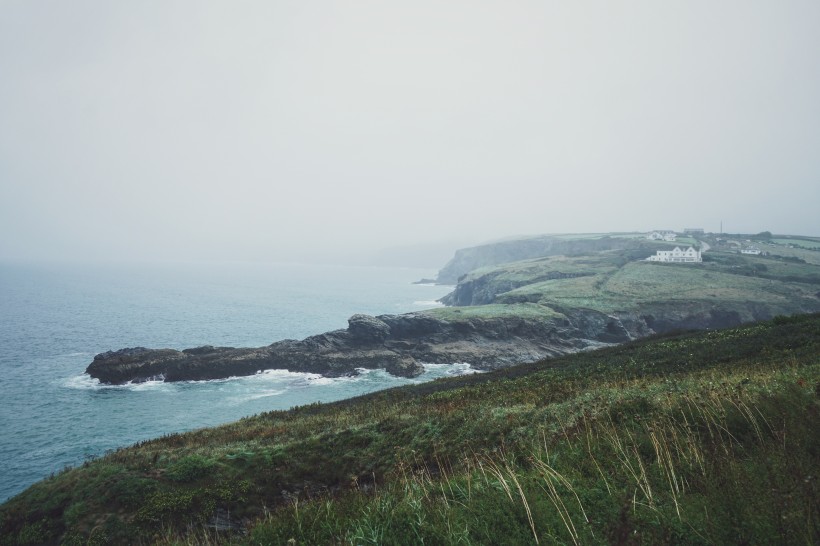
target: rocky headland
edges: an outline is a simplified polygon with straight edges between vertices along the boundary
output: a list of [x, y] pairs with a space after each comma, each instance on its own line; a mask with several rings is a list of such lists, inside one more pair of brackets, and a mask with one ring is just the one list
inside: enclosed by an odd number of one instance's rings
[[86, 370], [88, 374], [104, 383], [119, 384], [157, 379], [168, 381], [202, 380], [251, 375], [266, 369], [285, 369], [290, 371], [315, 373], [330, 377], [356, 374], [356, 368], [383, 368], [393, 375], [413, 377], [423, 373], [422, 363], [468, 362], [478, 368], [487, 369], [533, 360], [548, 355], [562, 354], [582, 348], [589, 344], [552, 335], [546, 324], [536, 321], [503, 317], [452, 322], [422, 312], [400, 315], [385, 315], [377, 317], [359, 314], [350, 317], [347, 329], [333, 331], [299, 340], [283, 340], [261, 348], [203, 347], [183, 350], [132, 348], [98, 354]]
[[421, 312], [398, 315], [371, 316], [359, 314], [350, 317], [347, 329], [333, 331], [299, 340], [284, 340], [260, 348], [202, 347], [182, 350], [164, 349], [130, 348], [98, 354], [85, 372], [107, 385], [150, 380], [178, 381], [205, 380], [251, 375], [270, 369], [315, 373], [331, 377], [357, 374], [357, 368], [383, 368], [395, 376], [414, 377], [424, 372], [423, 363], [446, 363], [467, 362], [477, 369], [488, 370], [627, 341], [653, 333], [682, 327], [697, 328], [720, 327], [739, 324], [749, 318], [737, 312], [723, 313], [704, 308], [666, 313], [662, 316], [621, 314], [609, 315], [590, 310], [566, 310], [546, 316], [517, 316], [512, 313], [489, 317], [475, 316], [466, 307], [461, 318], [439, 316], [434, 312]]
[[[354, 375], [358, 369], [382, 368], [397, 376], [414, 377], [424, 372], [423, 364], [469, 363], [477, 369], [488, 370], [618, 343], [672, 330], [724, 328], [779, 316], [820, 311], [820, 264], [790, 261], [775, 257], [765, 259], [712, 251], [702, 264], [652, 264], [642, 260], [660, 246], [641, 240], [605, 236], [576, 240], [547, 237], [498, 243], [462, 250], [439, 272], [438, 282], [450, 282], [455, 275], [459, 280], [453, 291], [442, 300], [448, 307], [397, 315], [352, 315], [348, 327], [299, 340], [283, 340], [261, 348], [203, 347], [182, 350], [131, 348], [98, 354], [85, 371], [103, 383], [114, 384], [160, 379], [167, 381], [205, 380], [252, 375], [271, 368], [333, 376]], [[533, 254], [540, 257], [520, 260]]]

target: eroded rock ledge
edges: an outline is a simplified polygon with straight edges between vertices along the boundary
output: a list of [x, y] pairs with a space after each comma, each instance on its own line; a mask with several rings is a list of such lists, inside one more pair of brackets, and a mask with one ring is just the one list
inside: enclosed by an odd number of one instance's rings
[[168, 381], [203, 380], [252, 375], [262, 370], [273, 369], [315, 373], [330, 377], [356, 374], [356, 368], [383, 368], [393, 375], [413, 377], [423, 373], [422, 363], [446, 363], [467, 362], [479, 369], [487, 370], [626, 341], [675, 327], [703, 328], [730, 326], [753, 319], [735, 314], [730, 316], [716, 315], [713, 310], [691, 308], [674, 316], [628, 315], [612, 316], [588, 310], [565, 310], [554, 318], [546, 320], [513, 316], [477, 317], [449, 320], [424, 312], [374, 317], [358, 314], [351, 317], [347, 329], [333, 331], [299, 340], [283, 340], [261, 348], [240, 348], [207, 346], [183, 350], [132, 348], [98, 354], [85, 372], [106, 384], [119, 384], [157, 379]]
[[539, 325], [522, 320], [498, 319], [454, 324], [419, 313], [403, 315], [386, 315], [378, 317], [358, 314], [351, 317], [347, 329], [328, 332], [301, 340], [283, 340], [261, 348], [203, 347], [183, 350], [132, 348], [98, 354], [86, 370], [88, 374], [104, 383], [117, 384], [162, 378], [166, 381], [202, 380], [249, 375], [268, 369], [286, 369], [291, 371], [317, 373], [330, 377], [355, 374], [357, 368], [385, 368], [390, 374], [412, 377], [424, 372], [421, 363], [437, 363], [468, 362], [479, 367], [494, 367], [494, 361], [511, 364], [578, 349], [575, 345], [562, 342], [553, 347], [548, 343], [536, 343], [525, 339], [534, 339], [544, 333]]

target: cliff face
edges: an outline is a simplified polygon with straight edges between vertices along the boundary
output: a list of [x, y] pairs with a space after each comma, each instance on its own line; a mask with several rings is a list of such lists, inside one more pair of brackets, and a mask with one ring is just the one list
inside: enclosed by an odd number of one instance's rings
[[820, 267], [771, 261], [764, 275], [746, 274], [753, 264], [762, 269], [765, 265], [748, 263], [740, 256], [731, 260], [720, 254], [703, 264], [651, 264], [634, 257], [646, 250], [638, 246], [621, 250], [603, 251], [576, 256], [555, 256], [487, 267], [465, 274], [451, 293], [439, 300], [447, 305], [462, 306], [496, 306], [528, 304], [549, 309], [572, 319], [607, 316], [622, 322], [632, 337], [678, 329], [696, 329], [734, 326], [744, 322], [763, 320], [776, 316], [820, 311], [820, 298], [813, 272]]
[[504, 273], [497, 271], [477, 278], [467, 278], [463, 276], [452, 292], [443, 297], [438, 301], [449, 306], [474, 306], [495, 303], [498, 295], [503, 294], [524, 286], [549, 280], [567, 279], [590, 275], [591, 273], [576, 272], [576, 273], [549, 272], [527, 279], [508, 279], [500, 278]]
[[438, 273], [437, 282], [441, 284], [457, 284], [463, 275], [480, 268], [535, 258], [564, 255], [586, 254], [615, 249], [629, 249], [644, 252], [639, 257], [651, 255], [654, 251], [643, 251], [641, 241], [632, 238], [606, 237], [582, 239], [568, 239], [551, 236], [542, 236], [530, 238], [498, 242], [457, 250], [454, 256]]

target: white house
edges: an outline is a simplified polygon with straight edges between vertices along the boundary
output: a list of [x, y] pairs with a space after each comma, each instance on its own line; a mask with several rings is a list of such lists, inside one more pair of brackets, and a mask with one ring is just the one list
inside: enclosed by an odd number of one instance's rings
[[743, 254], [756, 255], [760, 255], [762, 251], [758, 248], [753, 246], [750, 246], [750, 247], [742, 249], [740, 252]]
[[701, 250], [697, 250], [690, 246], [688, 249], [684, 250], [676, 246], [672, 251], [657, 251], [656, 255], [646, 258], [646, 261], [659, 262], [691, 263], [702, 262]]

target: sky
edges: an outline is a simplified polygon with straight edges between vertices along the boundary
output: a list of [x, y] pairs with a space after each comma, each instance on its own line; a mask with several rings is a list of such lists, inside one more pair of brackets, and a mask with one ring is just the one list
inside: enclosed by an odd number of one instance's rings
[[0, 0], [0, 260], [336, 260], [397, 247], [463, 245], [512, 236], [551, 233], [701, 228], [711, 231], [786, 233], [820, 236], [820, 2], [813, 0], [481, 1], [298, 0], [214, 1]]

